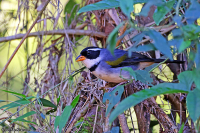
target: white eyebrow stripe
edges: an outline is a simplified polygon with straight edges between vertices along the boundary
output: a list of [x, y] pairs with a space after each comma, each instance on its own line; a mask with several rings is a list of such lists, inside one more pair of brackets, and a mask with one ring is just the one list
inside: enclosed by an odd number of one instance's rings
[[97, 51], [102, 49], [99, 48], [89, 48], [91, 49], [86, 49], [88, 50]]

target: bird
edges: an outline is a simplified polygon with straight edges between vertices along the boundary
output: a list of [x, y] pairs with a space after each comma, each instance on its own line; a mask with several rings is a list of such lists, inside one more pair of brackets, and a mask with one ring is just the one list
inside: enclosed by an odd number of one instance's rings
[[[123, 68], [128, 67], [132, 68], [134, 70], [141, 70], [155, 63], [159, 63], [164, 61], [166, 59], [160, 59], [150, 58], [145, 55], [136, 52], [132, 52], [131, 56], [128, 56], [128, 52], [123, 50], [117, 49], [115, 49], [113, 54], [107, 49], [106, 48], [92, 47], [86, 47], [81, 51], [79, 56], [76, 58], [76, 62], [82, 61], [82, 62], [95, 76], [108, 82], [117, 83], [126, 82], [128, 78], [129, 79], [133, 78], [129, 73], [128, 71], [122, 70]], [[164, 63], [182, 63], [182, 61], [175, 60], [171, 61], [172, 60], [168, 60]]]

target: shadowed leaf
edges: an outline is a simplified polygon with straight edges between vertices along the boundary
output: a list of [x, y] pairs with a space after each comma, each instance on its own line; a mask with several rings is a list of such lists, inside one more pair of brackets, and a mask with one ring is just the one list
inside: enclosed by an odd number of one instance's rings
[[199, 112], [200, 108], [200, 90], [196, 89], [188, 93], [186, 100], [187, 106], [187, 108], [189, 112], [190, 117], [191, 117], [194, 122], [198, 119], [200, 115], [200, 110]]
[[109, 104], [107, 109], [106, 112], [106, 117], [108, 114], [114, 106], [115, 105], [120, 101], [122, 93], [123, 93], [124, 89], [124, 85], [120, 85], [118, 86], [111, 92], [105, 93], [103, 97], [103, 102], [106, 102], [104, 101], [109, 100]]
[[158, 84], [158, 85], [153, 87], [149, 89], [145, 89], [133, 94], [125, 99], [120, 103], [119, 104], [114, 110], [111, 114], [109, 118], [109, 121], [110, 123], [113, 122], [116, 117], [124, 111], [133, 106], [134, 106], [139, 103], [148, 98], [162, 94], [179, 93], [186, 93], [189, 91], [183, 90], [182, 89], [183, 85], [182, 84], [174, 83], [161, 83], [163, 84]]

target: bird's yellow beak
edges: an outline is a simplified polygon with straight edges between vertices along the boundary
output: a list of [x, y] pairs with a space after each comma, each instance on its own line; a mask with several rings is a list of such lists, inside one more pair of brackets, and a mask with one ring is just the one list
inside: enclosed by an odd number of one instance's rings
[[76, 58], [76, 62], [85, 60], [86, 59], [85, 56], [80, 55]]

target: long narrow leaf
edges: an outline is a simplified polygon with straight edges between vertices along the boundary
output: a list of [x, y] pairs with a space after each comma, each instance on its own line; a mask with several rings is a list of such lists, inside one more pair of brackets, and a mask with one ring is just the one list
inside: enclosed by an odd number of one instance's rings
[[110, 123], [114, 121], [114, 120], [118, 115], [122, 113], [129, 108], [136, 105], [144, 100], [148, 98], [162, 94], [179, 93], [185, 93], [189, 92], [186, 90], [182, 90], [180, 89], [184, 86], [182, 84], [176, 83], [164, 83], [153, 87], [150, 89], [148, 89], [142, 90], [130, 96], [125, 99], [120, 103], [119, 104], [111, 114], [109, 120]]
[[26, 96], [26, 95], [19, 93], [11, 91], [3, 90], [0, 91], [8, 92], [8, 93], [17, 95], [23, 98], [27, 97]]
[[19, 121], [25, 118], [34, 114], [36, 114], [36, 112], [34, 111], [29, 111], [31, 112], [27, 112], [27, 113], [23, 115], [18, 117], [19, 118], [13, 119], [14, 120], [10, 123], [16, 122], [14, 121]]

